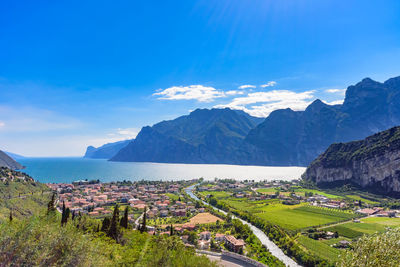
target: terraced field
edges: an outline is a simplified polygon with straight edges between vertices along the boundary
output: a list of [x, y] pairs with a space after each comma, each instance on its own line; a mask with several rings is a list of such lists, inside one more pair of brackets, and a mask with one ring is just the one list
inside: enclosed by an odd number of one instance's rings
[[340, 252], [338, 249], [334, 248], [327, 244], [307, 237], [305, 236], [300, 236], [297, 240], [301, 245], [313, 254], [317, 255], [318, 256], [331, 262], [335, 262], [338, 258]]

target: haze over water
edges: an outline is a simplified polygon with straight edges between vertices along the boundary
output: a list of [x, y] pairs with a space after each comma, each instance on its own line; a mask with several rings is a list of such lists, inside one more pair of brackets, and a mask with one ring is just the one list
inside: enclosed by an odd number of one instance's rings
[[69, 183], [76, 180], [85, 179], [91, 180], [96, 179], [106, 182], [121, 180], [129, 180], [133, 181], [142, 180], [170, 180], [202, 178], [208, 179], [221, 178], [231, 178], [241, 180], [249, 179], [254, 180], [291, 180], [300, 178], [305, 170], [305, 167], [276, 167], [254, 166], [225, 165], [203, 164], [176, 164], [154, 163], [122, 162], [111, 162], [106, 160], [77, 158], [25, 158], [18, 161], [27, 168], [23, 170], [35, 179], [45, 183]]

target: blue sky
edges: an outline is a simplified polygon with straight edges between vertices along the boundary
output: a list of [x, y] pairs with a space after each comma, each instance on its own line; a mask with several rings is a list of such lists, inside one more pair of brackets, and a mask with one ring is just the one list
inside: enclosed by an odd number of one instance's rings
[[319, 98], [329, 103], [338, 103], [344, 99], [343, 89], [367, 76], [379, 81], [400, 75], [400, 2], [395, 0], [377, 1], [300, 0], [296, 1], [255, 0], [157, 1], [3, 1], [0, 6], [0, 149], [31, 156], [77, 156], [83, 154], [87, 146], [134, 137], [141, 127], [186, 114], [195, 108], [228, 107], [242, 109], [256, 116], [267, 116], [271, 110], [284, 107], [301, 110], [312, 100]]

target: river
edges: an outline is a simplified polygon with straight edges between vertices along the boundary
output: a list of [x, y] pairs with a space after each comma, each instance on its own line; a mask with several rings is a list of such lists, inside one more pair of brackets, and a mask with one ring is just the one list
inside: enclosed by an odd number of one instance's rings
[[[275, 243], [273, 243], [263, 231], [255, 226], [235, 216], [232, 217], [239, 219], [242, 223], [243, 223], [249, 226], [252, 231], [266, 248], [269, 250], [271, 254], [283, 262], [286, 266], [293, 267], [301, 267], [295, 261], [286, 255], [284, 253]], [[206, 202], [198, 198], [193, 192], [193, 190], [196, 185], [193, 185], [185, 189], [186, 193], [191, 197], [196, 200], [200, 201], [206, 205], [210, 206], [214, 209], [226, 215], [227, 213], [224, 211], [210, 205]]]

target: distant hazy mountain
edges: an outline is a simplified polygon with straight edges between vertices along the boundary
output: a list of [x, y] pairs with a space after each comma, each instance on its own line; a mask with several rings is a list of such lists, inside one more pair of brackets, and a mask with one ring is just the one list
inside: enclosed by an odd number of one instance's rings
[[116, 161], [157, 162], [180, 163], [236, 163], [237, 160], [234, 153], [243, 141], [248, 132], [258, 124], [263, 119], [253, 117], [242, 111], [237, 111], [226, 108], [227, 109], [197, 109], [186, 116], [182, 116], [176, 119], [158, 123], [151, 127], [147, 126], [142, 129], [134, 141], [132, 142], [115, 155], [111, 160]]
[[13, 158], [15, 160], [26, 158], [24, 156], [17, 154], [6, 151], [2, 151], [4, 152], [9, 156]]
[[0, 149], [0, 167], [6, 167], [13, 170], [19, 169], [23, 169], [24, 167], [8, 155], [2, 151]]
[[239, 154], [246, 164], [269, 165], [307, 165], [328, 147], [332, 143], [362, 139], [377, 132], [385, 130], [400, 124], [400, 77], [390, 79], [384, 83], [380, 83], [367, 78], [354, 86], [348, 87], [343, 105], [330, 106], [318, 100], [309, 105], [305, 111], [294, 111], [289, 109], [273, 111], [265, 121], [249, 132], [240, 150]]
[[328, 149], [315, 160], [310, 165], [302, 177], [306, 180], [310, 180], [321, 186], [338, 186], [344, 184], [351, 184], [382, 193], [388, 193], [400, 197], [400, 127], [395, 127], [388, 130], [370, 136], [363, 140], [344, 143], [337, 143], [330, 145]]
[[96, 148], [92, 146], [88, 146], [86, 152], [84, 156], [85, 158], [102, 159], [109, 159], [113, 157], [115, 155], [123, 148], [128, 145], [128, 143], [132, 141], [133, 139], [129, 140], [119, 141], [118, 142], [110, 143], [104, 145], [97, 148]]

